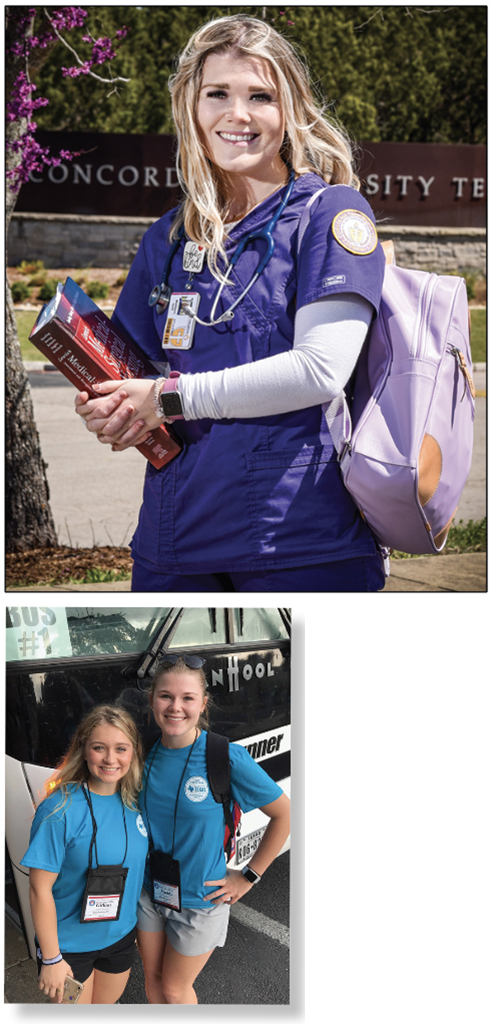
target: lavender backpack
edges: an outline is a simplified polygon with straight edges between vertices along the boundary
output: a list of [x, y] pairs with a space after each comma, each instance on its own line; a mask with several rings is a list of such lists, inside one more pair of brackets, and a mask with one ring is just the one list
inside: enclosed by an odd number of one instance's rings
[[[444, 547], [471, 464], [475, 402], [470, 346], [469, 314], [465, 281], [461, 278], [399, 268], [392, 263], [392, 243], [384, 243], [387, 261], [379, 315], [371, 326], [356, 368], [351, 406], [343, 392], [323, 408], [341, 468], [343, 481], [381, 547], [413, 554], [439, 553]], [[308, 221], [310, 202], [300, 224], [298, 250]]]

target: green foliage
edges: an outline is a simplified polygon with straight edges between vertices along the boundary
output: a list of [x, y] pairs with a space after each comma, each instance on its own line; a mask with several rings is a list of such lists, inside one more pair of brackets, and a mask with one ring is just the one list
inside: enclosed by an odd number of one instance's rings
[[128, 275], [128, 271], [123, 271], [116, 280], [114, 284], [115, 287], [122, 287], [124, 284], [126, 280]]
[[30, 287], [35, 287], [33, 286], [39, 287], [43, 285], [46, 279], [46, 271], [36, 274], [30, 279], [28, 283]]
[[36, 313], [26, 311], [16, 310], [16, 321], [19, 341], [21, 348], [22, 357], [24, 361], [45, 361], [46, 357], [29, 341], [29, 335], [34, 325], [36, 318]]
[[107, 298], [109, 291], [109, 285], [106, 283], [98, 281], [90, 281], [86, 286], [86, 291], [89, 297], [95, 300], [98, 299], [103, 299]]
[[16, 268], [16, 270], [23, 274], [32, 274], [36, 272], [44, 269], [44, 264], [42, 260], [30, 261], [23, 260]]
[[[161, 6], [151, 7], [110, 6], [89, 7], [88, 28], [93, 36], [112, 35], [125, 24], [129, 33], [110, 68], [108, 77], [120, 75], [132, 80], [113, 89], [83, 75], [76, 79], [62, 78], [60, 68], [68, 63], [68, 52], [59, 44], [35, 78], [39, 95], [47, 96], [50, 104], [36, 112], [39, 129], [154, 134], [173, 133], [168, 84], [178, 54], [194, 30], [207, 21], [227, 14], [244, 13], [268, 20], [294, 44], [310, 68], [317, 99], [327, 102], [329, 114], [343, 123], [354, 139], [362, 141], [423, 142], [484, 144], [486, 140], [486, 6], [324, 6], [264, 7]], [[82, 44], [77, 30], [66, 37], [84, 58], [89, 44]]]
[[82, 578], [74, 578], [70, 577], [68, 582], [72, 584], [80, 584], [103, 583], [127, 580], [131, 578], [131, 573], [125, 570], [119, 570], [115, 569], [105, 570], [97, 568], [89, 568]]
[[54, 278], [48, 278], [43, 284], [38, 293], [37, 298], [42, 301], [46, 302], [50, 300], [55, 294], [57, 289], [57, 285], [58, 281]]
[[470, 309], [471, 335], [471, 353], [473, 362], [486, 362], [487, 356], [487, 341], [486, 318], [486, 309]]
[[[442, 553], [445, 554], [456, 554], [482, 552], [487, 551], [487, 519], [473, 521], [471, 518], [465, 526], [463, 519], [450, 528], [447, 541]], [[402, 559], [420, 557], [399, 552], [394, 551], [391, 557]], [[434, 555], [431, 557], [438, 557], [440, 556]]]
[[27, 284], [23, 281], [15, 281], [11, 287], [11, 292], [14, 303], [19, 303], [27, 300], [30, 296], [30, 289]]
[[446, 271], [446, 276], [454, 276], [463, 277], [465, 280], [468, 300], [471, 301], [475, 299], [476, 295], [476, 288], [480, 275], [477, 275], [474, 271], [457, 269], [453, 271]]

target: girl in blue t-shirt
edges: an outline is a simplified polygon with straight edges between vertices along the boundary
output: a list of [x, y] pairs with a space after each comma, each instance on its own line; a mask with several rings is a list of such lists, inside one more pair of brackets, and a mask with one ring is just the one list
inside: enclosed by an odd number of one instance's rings
[[150, 694], [150, 704], [161, 735], [147, 757], [140, 800], [150, 837], [151, 851], [138, 911], [138, 944], [144, 967], [148, 1003], [196, 1004], [197, 999], [193, 984], [216, 946], [223, 946], [226, 938], [230, 908], [256, 884], [282, 848], [289, 834], [290, 803], [282, 790], [251, 757], [245, 748], [235, 743], [230, 744], [231, 794], [245, 812], [259, 807], [270, 819], [260, 845], [249, 862], [240, 870], [226, 869], [223, 847], [224, 817], [222, 805], [215, 802], [209, 787], [206, 757], [206, 733], [202, 727], [208, 723], [208, 698], [202, 658], [185, 654], [164, 656], [155, 674]]
[[76, 397], [76, 410], [91, 431], [118, 452], [142, 442], [159, 423], [172, 423], [183, 445], [180, 455], [159, 470], [148, 463], [139, 522], [132, 541], [133, 591], [311, 591], [377, 591], [384, 587], [383, 560], [371, 532], [344, 485], [336, 452], [323, 410], [342, 393], [353, 372], [370, 325], [379, 308], [386, 262], [369, 203], [360, 193], [350, 144], [340, 127], [315, 104], [308, 74], [290, 44], [265, 21], [239, 14], [218, 19], [198, 29], [179, 58], [177, 73], [170, 82], [173, 114], [178, 138], [178, 173], [185, 200], [154, 223], [143, 237], [112, 318], [156, 367], [156, 379], [109, 381], [94, 386], [99, 398], [83, 392]]
[[[55, 776], [46, 783], [47, 796], [38, 807], [32, 824], [29, 849], [20, 863], [29, 868], [31, 909], [36, 935], [39, 989], [55, 1003], [62, 1003], [65, 979], [69, 976], [84, 984], [78, 1003], [111, 1004], [118, 1000], [126, 985], [134, 957], [137, 901], [141, 890], [148, 845], [147, 832], [136, 800], [141, 785], [142, 751], [139, 733], [132, 717], [120, 708], [104, 705], [95, 708], [79, 723], [69, 749]], [[109, 879], [108, 864], [114, 868]]]

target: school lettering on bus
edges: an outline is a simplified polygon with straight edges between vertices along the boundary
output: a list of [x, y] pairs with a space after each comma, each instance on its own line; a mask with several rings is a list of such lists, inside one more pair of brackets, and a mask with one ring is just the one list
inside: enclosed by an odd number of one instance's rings
[[259, 660], [255, 662], [247, 661], [240, 668], [238, 656], [228, 656], [228, 664], [225, 670], [222, 668], [218, 670], [212, 669], [211, 678], [211, 683], [212, 687], [219, 685], [223, 686], [227, 683], [229, 692], [239, 691], [240, 680], [249, 681], [254, 677], [258, 679], [274, 676], [274, 669], [271, 663]]

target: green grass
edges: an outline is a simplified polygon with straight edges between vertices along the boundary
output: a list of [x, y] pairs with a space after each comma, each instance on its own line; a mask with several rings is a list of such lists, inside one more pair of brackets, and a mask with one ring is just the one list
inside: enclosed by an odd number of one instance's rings
[[[473, 362], [486, 362], [486, 309], [471, 309], [471, 345]], [[21, 349], [24, 360], [37, 360], [44, 361], [45, 357], [27, 340], [36, 319], [36, 312], [30, 312], [16, 311], [16, 316]]]
[[471, 316], [471, 344], [472, 358], [473, 362], [486, 362], [486, 309], [471, 309], [470, 318]]
[[[484, 552], [487, 550], [487, 518], [475, 521], [469, 520], [466, 524], [461, 520], [450, 528], [447, 541], [442, 554], [454, 554]], [[397, 551], [393, 551], [392, 558], [404, 559], [420, 557], [420, 556], [407, 554]], [[433, 553], [433, 557], [439, 557]]]
[[131, 573], [124, 570], [104, 570], [96, 568], [88, 569], [86, 574], [80, 578], [74, 578], [70, 577], [69, 583], [74, 584], [80, 584], [103, 583], [121, 581], [131, 579]]
[[36, 320], [38, 314], [34, 311], [16, 311], [16, 317], [18, 333], [21, 349], [22, 357], [24, 361], [46, 361], [46, 356], [43, 354], [29, 342], [29, 335]]

